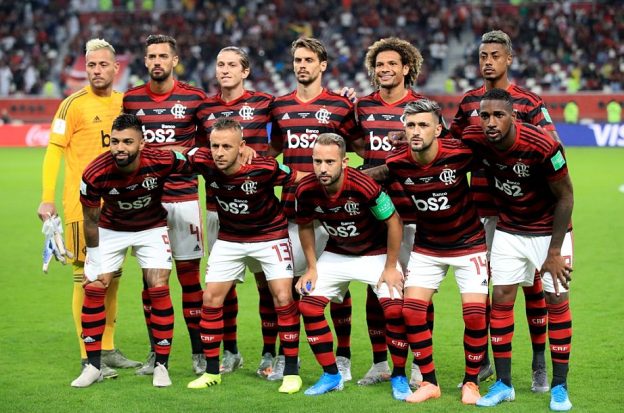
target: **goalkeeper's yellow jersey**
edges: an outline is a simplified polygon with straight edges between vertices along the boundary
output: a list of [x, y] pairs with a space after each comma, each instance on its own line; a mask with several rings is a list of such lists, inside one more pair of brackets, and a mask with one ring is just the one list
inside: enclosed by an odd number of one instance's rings
[[63, 203], [65, 222], [74, 222], [83, 220], [82, 208], [79, 199], [79, 190], [82, 173], [88, 164], [97, 156], [103, 152], [109, 150], [110, 142], [110, 134], [113, 120], [122, 112], [123, 93], [114, 90], [110, 97], [100, 97], [93, 93], [89, 85], [67, 97], [61, 104], [52, 122], [49, 142], [64, 148], [65, 178], [64, 182]]

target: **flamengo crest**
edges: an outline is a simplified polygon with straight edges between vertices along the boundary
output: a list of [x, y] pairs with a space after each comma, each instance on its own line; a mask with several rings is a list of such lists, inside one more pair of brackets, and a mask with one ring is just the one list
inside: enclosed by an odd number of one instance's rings
[[439, 178], [445, 185], [449, 185], [454, 183], [456, 179], [456, 171], [451, 169], [446, 168], [440, 173]]
[[359, 214], [359, 204], [351, 200], [349, 200], [345, 203], [344, 207], [345, 211], [351, 215], [355, 215]]
[[157, 183], [157, 178], [151, 177], [149, 176], [145, 178], [141, 185], [146, 189], [148, 190], [152, 190], [156, 188], [158, 184]]
[[174, 117], [176, 119], [180, 119], [184, 118], [186, 109], [186, 106], [184, 106], [178, 102], [171, 109], [171, 113]]
[[330, 112], [325, 108], [321, 108], [315, 113], [315, 117], [318, 121], [319, 123], [324, 124], [329, 124], [329, 121], [331, 116], [331, 112]]
[[530, 176], [529, 171], [529, 167], [525, 164], [519, 161], [512, 168], [514, 172], [519, 176], [517, 177], [525, 178]]
[[257, 182], [252, 181], [250, 180], [246, 180], [241, 186], [242, 191], [246, 193], [245, 194], [249, 195], [253, 194], [257, 192]]

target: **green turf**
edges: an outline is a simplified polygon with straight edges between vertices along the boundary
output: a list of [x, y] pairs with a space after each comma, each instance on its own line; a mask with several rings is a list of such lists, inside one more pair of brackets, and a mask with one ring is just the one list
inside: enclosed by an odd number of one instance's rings
[[[40, 194], [40, 169], [43, 149], [0, 149], [0, 187], [2, 191], [0, 213], [2, 268], [0, 279], [0, 412], [120, 411], [183, 412], [218, 410], [224, 411], [389, 412], [399, 411], [444, 412], [476, 409], [461, 406], [455, 386], [463, 377], [463, 364], [461, 308], [454, 280], [447, 280], [435, 298], [436, 316], [434, 339], [436, 366], [443, 393], [442, 398], [419, 406], [410, 406], [392, 400], [387, 383], [364, 389], [350, 382], [343, 392], [312, 398], [299, 394], [288, 396], [277, 393], [278, 384], [259, 380], [254, 373], [260, 358], [261, 340], [254, 282], [239, 286], [240, 307], [239, 326], [241, 351], [246, 359], [244, 369], [225, 377], [221, 386], [203, 391], [188, 390], [185, 386], [192, 379], [189, 342], [180, 309], [180, 288], [173, 281], [172, 289], [176, 311], [175, 340], [170, 364], [173, 387], [165, 389], [153, 389], [150, 378], [135, 376], [132, 371], [120, 371], [120, 377], [85, 389], [73, 389], [68, 384], [79, 374], [79, 355], [71, 317], [71, 270], [53, 262], [48, 276], [41, 273], [41, 225], [35, 214]], [[621, 298], [624, 283], [620, 268], [624, 242], [624, 193], [617, 191], [624, 182], [624, 149], [568, 148], [568, 155], [576, 196], [574, 215], [575, 237], [575, 266], [572, 296], [574, 335], [569, 385], [574, 411], [622, 412], [621, 383], [624, 379], [621, 323], [624, 318], [624, 305]], [[137, 264], [131, 259], [126, 267], [120, 290], [117, 343], [126, 354], [136, 359], [143, 359], [148, 351], [140, 297], [140, 279]], [[518, 399], [492, 410], [510, 412], [547, 411], [549, 395], [535, 395], [530, 393], [530, 348], [522, 299], [518, 298], [517, 325], [514, 340], [514, 382]], [[364, 322], [364, 289], [358, 285], [352, 288], [354, 298], [353, 355], [353, 379], [361, 377], [370, 365], [370, 350]], [[306, 388], [321, 374], [307, 345], [303, 340], [301, 374]]]

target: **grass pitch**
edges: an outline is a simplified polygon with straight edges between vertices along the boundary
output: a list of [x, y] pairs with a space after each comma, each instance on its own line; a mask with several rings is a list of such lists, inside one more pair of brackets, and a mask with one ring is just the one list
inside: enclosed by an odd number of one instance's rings
[[[444, 412], [477, 409], [462, 406], [455, 386], [463, 377], [462, 320], [458, 290], [453, 279], [447, 280], [435, 297], [436, 315], [434, 338], [436, 368], [443, 393], [441, 398], [418, 406], [399, 403], [391, 398], [389, 383], [361, 389], [354, 382], [366, 372], [371, 363], [370, 346], [366, 333], [364, 313], [365, 291], [362, 285], [353, 285], [353, 382], [347, 384], [344, 391], [313, 398], [298, 394], [288, 396], [277, 393], [278, 383], [263, 381], [254, 375], [260, 358], [261, 342], [255, 285], [251, 279], [239, 287], [239, 347], [245, 359], [244, 368], [224, 377], [222, 385], [202, 391], [187, 390], [185, 385], [196, 376], [191, 373], [190, 346], [181, 312], [180, 289], [172, 274], [172, 294], [176, 311], [175, 337], [170, 365], [173, 386], [165, 389], [152, 388], [150, 377], [137, 377], [131, 370], [120, 371], [120, 377], [85, 389], [73, 389], [68, 385], [79, 373], [79, 353], [71, 316], [71, 269], [52, 262], [48, 276], [41, 273], [41, 225], [35, 214], [40, 196], [42, 149], [1, 149], [0, 153], [0, 187], [2, 194], [0, 204], [1, 263], [0, 287], [0, 412], [122, 411], [127, 412], [188, 412], [214, 410], [241, 412], [288, 411], [322, 412], [341, 411], [399, 412], [403, 411]], [[621, 273], [621, 260], [624, 242], [624, 148], [569, 148], [567, 152], [575, 191], [574, 225], [575, 229], [575, 267], [571, 298], [574, 332], [569, 383], [571, 399], [577, 412], [622, 412], [621, 384], [624, 378], [622, 345], [624, 335], [618, 327], [624, 319], [624, 305], [621, 299], [624, 283]], [[131, 257], [125, 267], [119, 294], [119, 309], [116, 340], [118, 346], [131, 358], [143, 360], [148, 350], [140, 296], [141, 283], [138, 267]], [[516, 310], [516, 332], [514, 338], [514, 381], [517, 401], [492, 409], [507, 412], [548, 411], [549, 394], [535, 395], [530, 392], [530, 346], [522, 299], [519, 295]], [[321, 373], [306, 342], [301, 340], [302, 377], [305, 388], [315, 382]]]

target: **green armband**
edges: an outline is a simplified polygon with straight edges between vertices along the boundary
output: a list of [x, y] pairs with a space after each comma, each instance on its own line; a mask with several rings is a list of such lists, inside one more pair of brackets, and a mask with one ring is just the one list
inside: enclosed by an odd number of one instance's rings
[[182, 160], [186, 161], [186, 157], [181, 153], [177, 151], [173, 151], [175, 156], [178, 160]]
[[289, 174], [291, 173], [291, 168], [286, 165], [279, 163], [278, 164], [279, 169], [283, 171], [284, 173]]
[[372, 212], [376, 219], [381, 220], [385, 220], [389, 218], [395, 211], [395, 207], [390, 198], [385, 192], [381, 192], [376, 201], [374, 206], [370, 208]]

